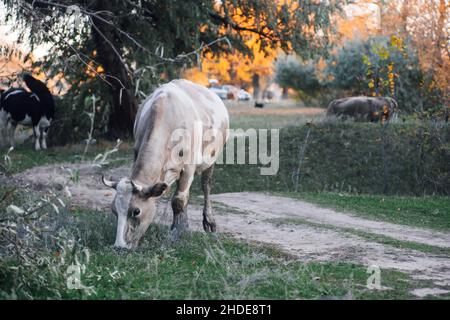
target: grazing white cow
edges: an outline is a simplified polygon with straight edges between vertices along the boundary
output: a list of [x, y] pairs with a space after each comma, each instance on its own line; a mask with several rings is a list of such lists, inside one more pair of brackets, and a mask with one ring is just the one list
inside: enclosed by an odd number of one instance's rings
[[118, 181], [108, 180], [103, 177], [103, 183], [117, 191], [111, 209], [118, 219], [115, 247], [127, 249], [135, 248], [153, 220], [156, 209], [156, 200], [168, 190], [169, 186], [177, 182], [177, 187], [172, 199], [173, 219], [172, 228], [177, 234], [188, 226], [187, 209], [190, 188], [195, 174], [202, 174], [202, 187], [204, 194], [203, 227], [206, 232], [214, 232], [216, 228], [209, 196], [214, 165], [221, 152], [228, 137], [229, 119], [226, 107], [218, 96], [206, 88], [186, 80], [175, 80], [160, 87], [141, 104], [135, 121], [134, 130], [135, 145], [134, 150], [135, 159], [132, 170], [131, 178], [123, 178]]

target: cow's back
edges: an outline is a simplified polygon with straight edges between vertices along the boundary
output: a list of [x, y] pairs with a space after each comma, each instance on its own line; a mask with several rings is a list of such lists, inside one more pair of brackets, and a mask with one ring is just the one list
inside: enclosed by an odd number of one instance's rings
[[2, 94], [1, 107], [2, 111], [10, 115], [11, 119], [16, 122], [19, 122], [25, 119], [27, 116], [31, 118], [31, 124], [36, 125], [39, 121], [41, 114], [42, 105], [38, 97], [34, 94], [28, 92], [22, 89], [11, 88]]
[[[174, 90], [175, 94], [172, 96], [174, 102], [176, 101], [181, 103], [177, 109], [182, 113], [186, 112], [191, 109], [195, 112], [194, 117], [196, 121], [202, 121], [205, 126], [219, 130], [228, 129], [229, 123], [229, 119], [228, 112], [222, 100], [215, 93], [203, 86], [199, 85], [187, 80], [175, 80], [169, 83], [174, 85], [178, 90]], [[186, 96], [186, 100], [180, 99], [182, 95], [178, 96], [181, 92]]]
[[343, 98], [339, 99], [336, 99], [330, 102], [327, 108], [327, 116], [331, 116], [339, 114], [339, 109], [338, 111], [337, 106], [341, 105], [341, 104], [349, 99], [350, 98]]
[[203, 130], [208, 129], [213, 129], [217, 130], [227, 138], [229, 123], [228, 112], [224, 104], [218, 96], [206, 88], [186, 80], [174, 80], [156, 89], [152, 95], [144, 101], [138, 111], [134, 127], [135, 145], [135, 152], [138, 153], [143, 143], [148, 143], [171, 148], [169, 139], [171, 135], [176, 130], [185, 130], [193, 136], [196, 125], [202, 124]]

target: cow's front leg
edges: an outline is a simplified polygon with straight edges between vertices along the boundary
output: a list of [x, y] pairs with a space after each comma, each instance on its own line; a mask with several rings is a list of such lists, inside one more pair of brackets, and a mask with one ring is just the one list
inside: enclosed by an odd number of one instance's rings
[[213, 216], [212, 208], [210, 199], [210, 195], [212, 178], [214, 168], [214, 164], [212, 166], [203, 172], [201, 179], [202, 188], [204, 195], [203, 223], [203, 227], [206, 232], [216, 232], [216, 225], [215, 220]]
[[35, 141], [35, 150], [37, 151], [41, 149], [40, 144], [40, 138], [41, 134], [39, 126], [35, 126], [34, 125], [33, 130]]
[[188, 228], [188, 219], [187, 208], [189, 197], [189, 190], [192, 183], [194, 177], [195, 169], [183, 171], [177, 183], [177, 189], [172, 199], [173, 218], [173, 222], [171, 228], [174, 232], [177, 237], [184, 231]]

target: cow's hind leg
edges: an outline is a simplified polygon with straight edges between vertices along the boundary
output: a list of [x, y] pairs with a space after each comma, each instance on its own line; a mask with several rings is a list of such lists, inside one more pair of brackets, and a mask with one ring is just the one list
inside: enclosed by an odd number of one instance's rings
[[204, 195], [203, 221], [203, 227], [206, 232], [216, 232], [216, 224], [213, 215], [211, 203], [210, 196], [212, 177], [214, 169], [214, 165], [203, 172], [201, 179], [202, 188]]
[[42, 149], [47, 149], [47, 145], [46, 140], [48, 131], [48, 127], [42, 127], [41, 129], [40, 127], [41, 133], [41, 145]]
[[0, 123], [0, 143], [1, 147], [2, 147], [6, 146], [8, 142], [7, 139], [7, 129], [6, 125], [2, 123], [1, 125]]
[[7, 124], [8, 122], [7, 117], [4, 111], [0, 110], [0, 147], [2, 147], [6, 146], [8, 142], [7, 139]]
[[40, 140], [41, 133], [40, 128], [39, 126], [33, 126], [33, 130], [35, 141], [35, 150], [37, 151], [41, 149], [40, 142], [41, 138]]
[[9, 141], [9, 143], [11, 147], [15, 147], [15, 133], [16, 127], [17, 125], [11, 122], [8, 122], [7, 127], [7, 133]]
[[177, 183], [177, 189], [173, 197], [172, 197], [173, 221], [171, 229], [174, 233], [174, 235], [177, 239], [188, 227], [188, 219], [187, 208], [189, 197], [189, 191], [194, 177], [195, 169], [183, 171]]

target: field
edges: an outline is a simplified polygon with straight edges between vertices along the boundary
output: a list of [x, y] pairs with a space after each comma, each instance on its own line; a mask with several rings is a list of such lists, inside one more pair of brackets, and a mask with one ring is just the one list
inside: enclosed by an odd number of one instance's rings
[[[380, 128], [372, 124], [322, 122], [322, 109], [274, 106], [259, 111], [248, 106], [230, 106], [232, 128], [280, 128], [280, 170], [277, 176], [260, 176], [258, 166], [221, 165], [216, 168], [213, 201], [219, 233], [210, 236], [201, 231], [201, 193], [197, 181], [192, 190], [189, 212], [191, 232], [174, 242], [168, 227], [172, 219], [167, 197], [161, 199], [156, 222], [147, 233], [138, 250], [126, 253], [113, 250], [116, 222], [109, 208], [114, 193], [101, 184], [100, 175], [126, 176], [132, 161], [132, 142], [125, 142], [104, 161], [94, 161], [97, 155], [115, 147], [113, 142], [101, 141], [85, 150], [83, 145], [55, 147], [38, 154], [26, 144], [9, 153], [2, 166], [0, 197], [1, 202], [0, 297], [4, 299], [24, 298], [31, 299], [61, 298], [67, 299], [406, 299], [450, 297], [450, 201], [445, 191], [449, 183], [449, 125], [435, 128], [406, 123], [393, 124], [389, 129], [389, 190], [383, 195], [383, 179], [379, 140]], [[292, 174], [298, 166], [298, 154], [310, 122], [314, 123], [306, 150], [297, 192]], [[417, 135], [430, 137], [419, 149], [420, 166], [409, 160], [417, 149], [412, 142]], [[379, 271], [379, 281], [372, 281]]]

